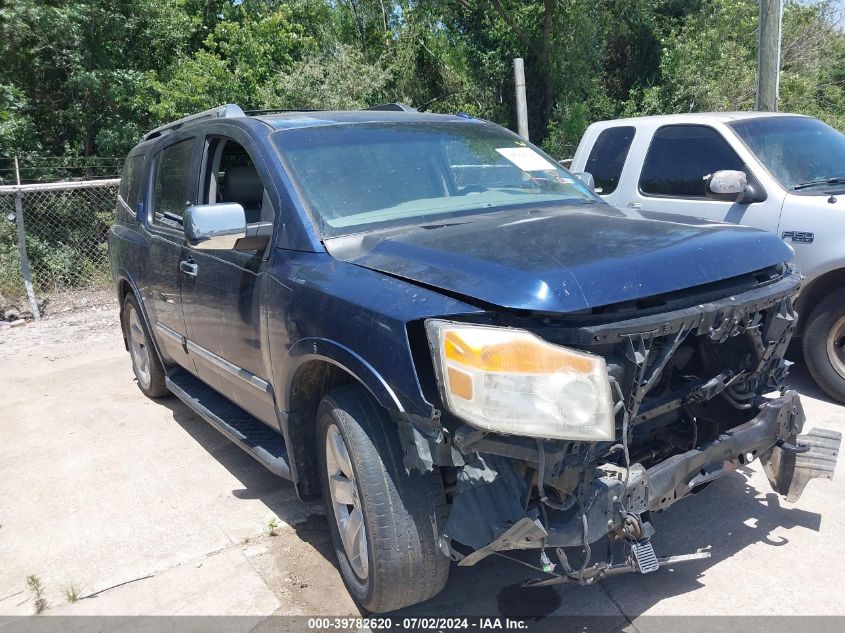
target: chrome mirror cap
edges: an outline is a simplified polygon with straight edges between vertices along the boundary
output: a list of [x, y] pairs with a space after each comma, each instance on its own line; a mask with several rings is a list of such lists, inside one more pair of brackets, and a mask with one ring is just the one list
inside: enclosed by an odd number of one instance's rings
[[744, 171], [728, 170], [720, 170], [706, 177], [708, 192], [718, 195], [732, 195], [737, 196], [745, 192], [747, 185], [747, 177]]
[[235, 248], [238, 241], [246, 237], [246, 220], [244, 208], [239, 203], [219, 203], [215, 204], [196, 205], [188, 207], [184, 215], [183, 224], [186, 242], [190, 247], [200, 250], [230, 250]]

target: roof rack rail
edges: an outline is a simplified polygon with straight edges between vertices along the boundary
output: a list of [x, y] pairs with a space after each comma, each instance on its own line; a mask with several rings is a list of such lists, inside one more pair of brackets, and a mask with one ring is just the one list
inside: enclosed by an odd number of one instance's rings
[[397, 103], [388, 103], [386, 104], [375, 105], [364, 109], [366, 110], [377, 111], [386, 111], [409, 112], [419, 112], [411, 106], [405, 104]]
[[155, 138], [174, 132], [189, 123], [205, 119], [236, 117], [241, 117], [246, 116], [244, 112], [237, 104], [227, 104], [214, 108], [181, 118], [176, 121], [163, 125], [154, 129], [143, 136], [142, 141], [146, 141]]
[[326, 111], [321, 109], [301, 108], [290, 109], [284, 108], [270, 108], [268, 109], [263, 109], [245, 110], [244, 113], [247, 116], [259, 116], [271, 114], [284, 113], [309, 112], [317, 112]]

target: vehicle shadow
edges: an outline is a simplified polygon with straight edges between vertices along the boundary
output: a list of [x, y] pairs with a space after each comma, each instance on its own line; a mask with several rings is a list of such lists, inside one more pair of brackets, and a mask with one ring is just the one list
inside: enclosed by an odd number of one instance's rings
[[[819, 530], [821, 519], [819, 514], [781, 504], [778, 496], [766, 487], [752, 483], [750, 469], [742, 468], [654, 517], [657, 530], [652, 542], [658, 556], [692, 553], [702, 547], [711, 546], [711, 558], [679, 564], [648, 575], [622, 575], [606, 578], [588, 588], [569, 584], [540, 588], [522, 588], [523, 581], [543, 575], [516, 561], [534, 565], [539, 561], [537, 552], [507, 553], [510, 559], [493, 555], [470, 567], [460, 567], [453, 563], [449, 581], [444, 591], [428, 602], [397, 612], [394, 616], [508, 616], [532, 619], [531, 631], [558, 630], [561, 624], [553, 618], [543, 621], [548, 615], [567, 615], [569, 625], [581, 618], [589, 618], [591, 629], [615, 629], [667, 598], [692, 592], [701, 587], [700, 577], [710, 568], [755, 544], [777, 547], [788, 546], [788, 538], [771, 538], [770, 533], [778, 527]], [[175, 421], [241, 483], [242, 487], [231, 492], [239, 499], [259, 499], [283, 521], [293, 526], [298, 538], [307, 543], [337, 570], [328, 529], [319, 501], [307, 505], [297, 499], [291, 483], [271, 474], [177, 399], [169, 398], [160, 402], [171, 410]], [[335, 586], [339, 592], [346, 591], [338, 574]], [[615, 597], [624, 597], [624, 617]], [[605, 547], [594, 547], [597, 554], [603, 556]], [[806, 387], [799, 373], [798, 378], [802, 393]], [[597, 627], [596, 616], [601, 616], [602, 625]]]
[[242, 487], [232, 490], [231, 494], [238, 499], [255, 499], [260, 501], [270, 509], [282, 522], [292, 525], [305, 521], [316, 505], [303, 503], [297, 497], [292, 483], [271, 473], [248, 454], [228, 439], [176, 397], [171, 396], [158, 401], [171, 410], [174, 419], [186, 432], [239, 481]]
[[786, 384], [789, 389], [793, 389], [799, 392], [803, 397], [815, 399], [830, 404], [840, 406], [841, 404], [828, 396], [817, 384], [810, 374], [800, 354], [800, 350], [796, 352], [791, 346], [787, 358], [795, 363], [791, 368], [786, 380]]

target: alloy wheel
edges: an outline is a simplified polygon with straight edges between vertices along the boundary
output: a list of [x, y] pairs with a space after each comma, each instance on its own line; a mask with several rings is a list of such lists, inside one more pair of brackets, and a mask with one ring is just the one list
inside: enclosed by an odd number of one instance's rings
[[339, 428], [333, 424], [327, 430], [325, 447], [328, 482], [335, 520], [346, 555], [350, 565], [359, 579], [366, 580], [369, 572], [368, 539], [359, 492], [347, 447]]
[[136, 376], [143, 388], [148, 388], [151, 383], [150, 351], [146, 339], [137, 311], [131, 304], [128, 313], [128, 335], [130, 352]]
[[831, 363], [836, 372], [843, 378], [845, 378], [845, 316], [843, 316], [831, 328], [827, 338], [827, 352]]

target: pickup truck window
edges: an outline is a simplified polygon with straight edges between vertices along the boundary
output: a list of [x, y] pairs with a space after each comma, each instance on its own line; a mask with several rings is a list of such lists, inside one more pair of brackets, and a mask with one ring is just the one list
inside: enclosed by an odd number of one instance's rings
[[516, 206], [595, 203], [601, 200], [555, 161], [511, 133], [485, 124], [380, 123], [314, 127], [277, 132], [273, 138], [298, 185], [299, 190], [325, 237], [334, 237], [372, 230], [420, 223], [430, 217], [468, 216]]
[[635, 128], [631, 126], [621, 126], [605, 129], [600, 133], [586, 162], [585, 171], [593, 175], [597, 193], [610, 194], [616, 189], [635, 134]]
[[154, 168], [153, 209], [153, 223], [170, 228], [182, 229], [182, 218], [188, 205], [188, 190], [190, 185], [193, 163], [192, 156], [194, 145], [194, 138], [183, 140], [164, 148], [156, 158]]
[[836, 190], [842, 190], [841, 183], [832, 183], [828, 181], [845, 175], [842, 170], [845, 160], [845, 135], [819, 120], [806, 117], [777, 116], [756, 118], [733, 122], [730, 126], [745, 144], [784, 188], [791, 190], [800, 184], [805, 192], [819, 194], [831, 189], [832, 184]]
[[659, 128], [655, 133], [644, 161], [639, 183], [640, 190], [644, 195], [682, 197], [705, 197], [705, 176], [719, 170], [743, 170], [743, 162], [718, 132], [711, 127], [700, 125], [670, 125]]

